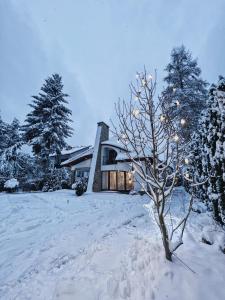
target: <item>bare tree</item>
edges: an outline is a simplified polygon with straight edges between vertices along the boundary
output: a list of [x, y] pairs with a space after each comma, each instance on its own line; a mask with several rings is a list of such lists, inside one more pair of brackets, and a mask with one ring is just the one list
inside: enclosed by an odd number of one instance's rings
[[[131, 98], [128, 102], [119, 100], [115, 107], [118, 120], [118, 125], [113, 124], [114, 132], [127, 151], [127, 155], [133, 167], [134, 171], [141, 181], [142, 187], [150, 199], [151, 206], [154, 213], [155, 220], [160, 230], [166, 258], [172, 262], [172, 256], [175, 250], [183, 243], [182, 239], [187, 220], [191, 210], [193, 200], [193, 196], [190, 197], [189, 207], [179, 221], [175, 221], [171, 216], [170, 201], [175, 184], [182, 165], [184, 161], [183, 150], [184, 145], [175, 131], [169, 118], [163, 112], [163, 99], [159, 98], [155, 100], [156, 84], [156, 72], [154, 78], [145, 71], [141, 73], [136, 73], [136, 84], [130, 83]], [[185, 124], [185, 119], [180, 119], [181, 126]], [[191, 178], [187, 179], [193, 183]]]

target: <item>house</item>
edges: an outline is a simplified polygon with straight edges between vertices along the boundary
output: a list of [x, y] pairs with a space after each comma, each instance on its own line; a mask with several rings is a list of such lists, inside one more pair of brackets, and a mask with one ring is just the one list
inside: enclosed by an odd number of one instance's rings
[[70, 167], [73, 174], [73, 181], [83, 178], [88, 179], [88, 185], [87, 190], [96, 192], [103, 191], [116, 191], [127, 192], [133, 189], [140, 190], [141, 186], [137, 177], [132, 171], [132, 164], [128, 157], [127, 152], [123, 145], [120, 144], [116, 138], [109, 139], [109, 126], [103, 122], [98, 122], [97, 131], [94, 146], [87, 147], [78, 153], [76, 153], [68, 159], [61, 163], [61, 166], [66, 167]]

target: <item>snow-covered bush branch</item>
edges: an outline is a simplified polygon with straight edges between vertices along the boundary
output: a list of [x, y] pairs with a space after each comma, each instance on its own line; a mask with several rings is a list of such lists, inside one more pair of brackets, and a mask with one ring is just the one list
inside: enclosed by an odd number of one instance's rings
[[143, 189], [151, 200], [148, 208], [153, 209], [155, 220], [159, 227], [161, 234], [166, 258], [171, 261], [173, 252], [183, 243], [182, 239], [187, 220], [190, 213], [193, 200], [192, 196], [187, 211], [178, 222], [172, 220], [170, 212], [170, 204], [171, 196], [184, 160], [184, 144], [181, 145], [179, 136], [173, 126], [173, 122], [163, 110], [163, 99], [160, 98], [155, 101], [156, 83], [156, 72], [154, 76], [150, 75], [145, 70], [141, 73], [137, 73], [136, 78], [136, 83], [131, 83], [130, 88], [131, 94], [131, 98], [128, 102], [121, 100], [115, 105], [118, 121], [118, 125], [113, 124], [115, 133], [120, 141], [126, 149], [134, 171], [142, 184]]

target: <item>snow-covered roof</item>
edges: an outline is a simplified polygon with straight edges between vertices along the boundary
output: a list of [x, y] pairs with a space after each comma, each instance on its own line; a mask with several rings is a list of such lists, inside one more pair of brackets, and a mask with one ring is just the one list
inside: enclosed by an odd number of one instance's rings
[[93, 154], [93, 152], [94, 148], [92, 147], [88, 148], [87, 150], [80, 152], [79, 153], [72, 156], [72, 157], [61, 163], [61, 166], [69, 165], [74, 162], [87, 156], [89, 156]]
[[[141, 155], [137, 155], [136, 152], [132, 151], [129, 152], [122, 152], [117, 154], [116, 159], [118, 161], [122, 161], [134, 159], [143, 159], [143, 156], [141, 152]], [[145, 153], [147, 154], [146, 155], [149, 157], [151, 157], [151, 155], [149, 151]]]
[[73, 153], [81, 150], [87, 148], [87, 146], [75, 146], [73, 147], [69, 148], [71, 149], [66, 150], [62, 150], [61, 154], [64, 155], [69, 154], [73, 154]]
[[119, 141], [117, 137], [113, 137], [108, 140], [102, 142], [101, 144], [103, 145], [107, 145], [111, 146], [125, 150], [126, 150], [126, 149], [123, 144]]

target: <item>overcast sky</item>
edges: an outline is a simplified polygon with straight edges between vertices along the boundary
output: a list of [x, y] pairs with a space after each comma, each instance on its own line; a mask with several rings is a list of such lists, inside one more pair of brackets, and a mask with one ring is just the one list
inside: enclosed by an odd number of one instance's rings
[[135, 78], [136, 71], [142, 70], [144, 64], [151, 73], [156, 67], [158, 71], [159, 86], [162, 87], [163, 69], [168, 62], [172, 47], [183, 44], [192, 51], [193, 57], [198, 57], [199, 64], [202, 69], [202, 77], [210, 82], [216, 81], [219, 74], [225, 75], [225, 0], [92, 0], [0, 0], [0, 108], [3, 119], [9, 122], [16, 116], [22, 123], [29, 109], [28, 105], [31, 101], [31, 96], [38, 93], [45, 78], [56, 72], [62, 75], [64, 86], [64, 91], [70, 95], [69, 104], [73, 112], [73, 126], [75, 130], [71, 143], [77, 145], [92, 144], [94, 140], [97, 121], [104, 121], [109, 123], [109, 119], [114, 116], [114, 102], [120, 97], [128, 98], [129, 94], [128, 83]]

